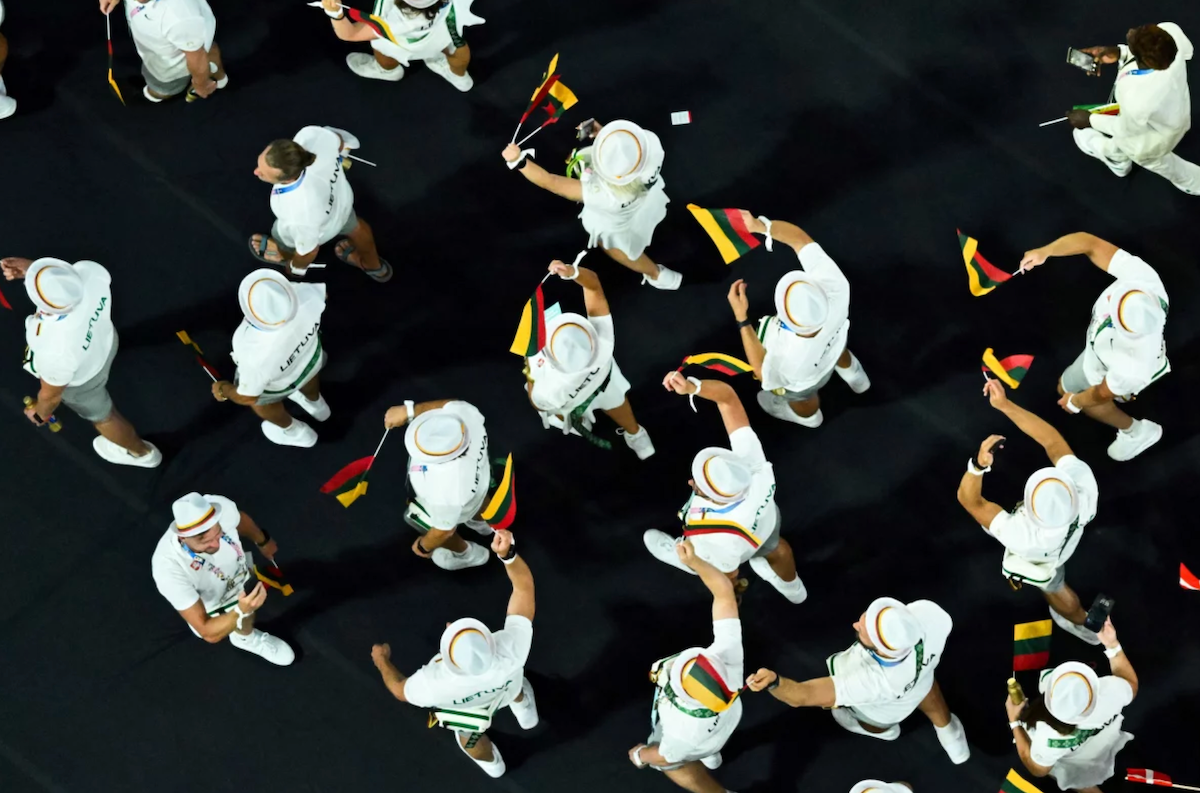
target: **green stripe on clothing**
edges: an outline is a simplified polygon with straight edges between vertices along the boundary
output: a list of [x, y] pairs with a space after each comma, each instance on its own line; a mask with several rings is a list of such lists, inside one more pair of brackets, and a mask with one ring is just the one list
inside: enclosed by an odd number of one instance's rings
[[263, 395], [271, 395], [286, 394], [295, 391], [305, 380], [320, 359], [322, 348], [321, 336], [318, 331], [317, 343], [314, 354], [298, 377], [294, 380], [292, 384], [282, 390], [264, 390]]

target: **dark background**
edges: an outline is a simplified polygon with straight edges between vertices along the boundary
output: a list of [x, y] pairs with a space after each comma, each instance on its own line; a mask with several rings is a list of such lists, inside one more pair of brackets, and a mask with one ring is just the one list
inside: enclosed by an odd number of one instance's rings
[[[1066, 47], [1118, 43], [1129, 26], [1170, 18], [1200, 37], [1200, 9], [1191, 3], [803, 0], [556, 3], [545, 0], [479, 0], [487, 25], [469, 30], [476, 88], [465, 96], [418, 65], [398, 84], [364, 81], [348, 71], [326, 18], [297, 0], [213, 1], [231, 85], [206, 103], [147, 105], [125, 23], [113, 19], [124, 108], [105, 87], [104, 24], [93, 3], [10, 3], [4, 30], [13, 47], [4, 76], [21, 109], [0, 127], [4, 181], [0, 255], [98, 260], [111, 271], [121, 347], [110, 388], [121, 410], [167, 457], [157, 471], [111, 467], [91, 452], [92, 428], [64, 409], [62, 434], [37, 433], [20, 415], [20, 397], [36, 388], [18, 365], [27, 300], [17, 283], [3, 286], [18, 311], [0, 317], [8, 364], [0, 369], [3, 551], [0, 555], [0, 791], [670, 790], [669, 781], [629, 766], [625, 752], [648, 735], [651, 661], [708, 639], [709, 599], [698, 582], [651, 559], [639, 537], [651, 525], [673, 530], [695, 450], [724, 440], [714, 408], [693, 412], [657, 385], [686, 353], [741, 350], [724, 295], [733, 276], [748, 279], [755, 315], [770, 313], [773, 284], [795, 259], [759, 250], [727, 269], [684, 206], [742, 207], [801, 224], [835, 257], [854, 285], [852, 344], [874, 383], [858, 397], [836, 378], [824, 392], [826, 424], [816, 432], [770, 419], [753, 404], [754, 382], [737, 382], [779, 478], [778, 502], [811, 598], [794, 607], [754, 576], [744, 603], [747, 663], [802, 678], [824, 674], [824, 658], [852, 642], [851, 623], [876, 595], [935, 599], [956, 621], [938, 677], [973, 746], [970, 763], [952, 767], [923, 716], [911, 718], [894, 744], [847, 734], [820, 710], [797, 711], [752, 695], [718, 777], [733, 791], [840, 791], [866, 776], [910, 780], [919, 792], [995, 791], [1016, 759], [1002, 709], [1014, 623], [1047, 617], [1038, 592], [1011, 593], [1000, 574], [1001, 547], [972, 524], [953, 496], [966, 460], [990, 432], [1010, 437], [984, 494], [1009, 507], [1044, 455], [979, 397], [982, 348], [1037, 356], [1016, 400], [1054, 423], [1098, 476], [1102, 501], [1067, 577], [1087, 602], [1101, 589], [1117, 598], [1114, 620], [1143, 687], [1125, 722], [1136, 736], [1118, 766], [1147, 766], [1200, 785], [1197, 745], [1200, 595], [1176, 586], [1180, 560], [1200, 571], [1192, 499], [1196, 467], [1196, 201], [1140, 168], [1123, 181], [1075, 149], [1066, 126], [1036, 127], [1074, 104], [1106, 100], [1111, 75], [1092, 81], [1063, 62]], [[368, 658], [372, 642], [389, 641], [398, 667], [410, 673], [434, 654], [443, 623], [468, 614], [500, 627], [509, 588], [500, 565], [447, 574], [408, 552], [414, 534], [402, 524], [404, 451], [399, 436], [383, 448], [368, 496], [347, 511], [317, 487], [344, 464], [373, 450], [387, 405], [447, 397], [470, 399], [487, 415], [494, 453], [514, 452], [519, 481], [519, 537], [538, 584], [537, 634], [528, 666], [543, 724], [527, 735], [504, 715], [493, 732], [511, 770], [490, 781], [415, 709], [390, 700]], [[642, 464], [619, 441], [611, 454], [543, 430], [524, 399], [519, 360], [505, 352], [522, 304], [552, 258], [570, 259], [587, 240], [571, 206], [506, 171], [498, 154], [553, 53], [580, 105], [534, 141], [542, 162], [554, 167], [573, 147], [570, 127], [588, 117], [633, 119], [661, 135], [670, 208], [650, 254], [686, 275], [682, 292], [658, 293], [598, 253], [588, 258], [608, 289], [632, 403], [660, 451]], [[268, 189], [251, 174], [260, 149], [310, 123], [352, 130], [377, 168], [353, 167], [356, 202], [398, 275], [382, 287], [336, 262], [328, 245], [325, 387], [333, 413], [311, 451], [266, 442], [249, 410], [212, 401], [207, 380], [173, 335], [186, 328], [228, 377], [238, 281], [255, 266], [244, 240], [269, 228]], [[1109, 279], [1083, 259], [1059, 260], [978, 300], [969, 295], [954, 229], [968, 231], [996, 264], [1014, 270], [1022, 251], [1086, 229], [1143, 257], [1158, 269], [1173, 300], [1166, 338], [1174, 370], [1131, 409], [1164, 425], [1164, 440], [1129, 464], [1106, 458], [1111, 431], [1056, 408], [1055, 379], [1080, 351], [1091, 305]], [[269, 595], [261, 625], [299, 648], [289, 669], [195, 639], [154, 589], [148, 561], [177, 497], [191, 490], [228, 495], [275, 535], [296, 596]], [[1102, 652], [1056, 630], [1052, 658], [1106, 665]], [[547, 301], [582, 308], [572, 285], [550, 282]], [[672, 128], [669, 112], [690, 109], [695, 123]], [[1194, 133], [1179, 154], [1200, 159]]]

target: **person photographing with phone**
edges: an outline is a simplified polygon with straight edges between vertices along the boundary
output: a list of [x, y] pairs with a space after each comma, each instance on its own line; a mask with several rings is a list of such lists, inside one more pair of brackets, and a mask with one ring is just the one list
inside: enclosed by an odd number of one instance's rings
[[1177, 188], [1190, 195], [1200, 195], [1200, 167], [1172, 153], [1189, 129], [1191, 117], [1186, 62], [1193, 57], [1193, 45], [1176, 23], [1165, 23], [1130, 28], [1124, 45], [1091, 47], [1078, 51], [1095, 59], [1087, 66], [1071, 60], [1093, 76], [1100, 76], [1103, 64], [1117, 64], [1117, 72], [1113, 95], [1120, 108], [1119, 115], [1094, 114], [1081, 108], [1067, 113], [1077, 147], [1086, 154], [1102, 161], [1119, 177], [1129, 176], [1134, 163], [1167, 179]]

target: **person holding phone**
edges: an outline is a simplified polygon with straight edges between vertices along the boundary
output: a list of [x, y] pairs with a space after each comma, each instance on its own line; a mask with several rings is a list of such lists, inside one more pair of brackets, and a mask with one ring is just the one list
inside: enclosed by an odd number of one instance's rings
[[1099, 785], [1114, 776], [1116, 755], [1135, 736], [1123, 730], [1123, 709], [1133, 701], [1138, 691], [1138, 678], [1118, 639], [1112, 620], [1107, 619], [1099, 633], [1112, 674], [1100, 678], [1089, 664], [1069, 662], [1042, 672], [1039, 682], [1040, 695], [1018, 705], [1007, 699], [1005, 704], [1006, 714], [1020, 758], [1028, 772], [1037, 777], [1052, 776], [1063, 791], [1082, 793], [1101, 793]]
[[192, 492], [176, 500], [172, 505], [173, 520], [157, 544], [151, 560], [152, 574], [159, 593], [176, 609], [195, 635], [214, 645], [226, 639], [236, 648], [255, 654], [276, 665], [287, 666], [294, 662], [295, 652], [286, 642], [255, 627], [256, 614], [266, 600], [266, 589], [260, 581], [256, 585], [251, 556], [244, 543], [248, 538], [268, 560], [273, 560], [278, 546], [269, 534], [231, 500], [222, 496]]
[[1093, 114], [1086, 110], [1072, 110], [1067, 115], [1077, 147], [1086, 154], [1104, 162], [1116, 176], [1128, 176], [1134, 163], [1167, 179], [1180, 190], [1190, 195], [1200, 195], [1200, 166], [1174, 154], [1174, 150], [1190, 128], [1191, 114], [1186, 62], [1193, 57], [1193, 45], [1177, 24], [1165, 22], [1132, 28], [1127, 33], [1126, 44], [1108, 47], [1092, 47], [1081, 50], [1095, 58], [1092, 75], [1100, 75], [1103, 64], [1118, 64], [1113, 97], [1120, 107], [1119, 115]]
[[976, 457], [970, 460], [958, 487], [957, 500], [978, 524], [1005, 547], [1002, 570], [1015, 590], [1028, 583], [1042, 591], [1055, 625], [1093, 645], [1099, 643], [1096, 633], [1085, 626], [1087, 614], [1076, 592], [1065, 583], [1065, 564], [1078, 548], [1085, 527], [1095, 518], [1099, 491], [1092, 468], [1076, 457], [1061, 434], [1045, 421], [1010, 401], [1001, 382], [990, 378], [983, 389], [992, 407], [1010, 419], [1025, 434], [1043, 447], [1052, 465], [1034, 472], [1025, 483], [1024, 498], [1010, 513], [982, 496], [983, 476], [992, 469], [995, 448], [1006, 439], [994, 434], [983, 442]]

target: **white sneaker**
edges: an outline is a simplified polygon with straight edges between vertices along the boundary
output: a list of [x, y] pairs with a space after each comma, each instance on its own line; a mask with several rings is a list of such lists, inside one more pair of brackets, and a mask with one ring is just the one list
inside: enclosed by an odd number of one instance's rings
[[957, 765], [966, 762], [970, 756], [970, 749], [965, 736], [965, 731], [958, 717], [952, 714], [950, 724], [945, 727], [935, 729], [937, 737], [943, 748], [953, 763]]
[[464, 525], [481, 535], [489, 538], [493, 536], [495, 532], [492, 528], [485, 520], [478, 519], [467, 520]]
[[230, 634], [229, 639], [232, 645], [239, 649], [258, 655], [271, 663], [281, 666], [287, 666], [293, 663], [295, 656], [294, 650], [284, 641], [259, 629], [254, 629], [247, 637], [235, 632]]
[[655, 449], [651, 440], [644, 426], [640, 426], [639, 431], [635, 434], [630, 434], [621, 429], [618, 429], [618, 434], [622, 435], [628, 447], [634, 451], [640, 460], [644, 460], [655, 454]]
[[836, 722], [845, 729], [851, 732], [882, 740], [891, 741], [896, 740], [902, 732], [899, 724], [893, 725], [882, 733], [874, 733], [865, 729], [847, 708], [835, 708], [830, 711]]
[[474, 83], [473, 79], [469, 72], [462, 75], [457, 75], [452, 71], [445, 54], [440, 54], [436, 57], [427, 59], [423, 62], [429, 69], [443, 78], [461, 92], [467, 92], [473, 87]]
[[648, 284], [657, 289], [664, 290], [676, 290], [680, 288], [682, 281], [682, 274], [660, 264], [657, 264], [658, 274], [657, 279], [651, 279], [647, 276], [643, 275], [642, 285]]
[[371, 53], [359, 53], [348, 54], [346, 58], [347, 65], [354, 73], [366, 78], [387, 81], [398, 81], [403, 78], [405, 71], [403, 67], [398, 65], [393, 69], [386, 69], [382, 67]]
[[298, 390], [288, 395], [288, 399], [299, 405], [311, 416], [318, 421], [325, 421], [331, 416], [331, 410], [323, 396], [319, 394], [317, 400], [311, 401], [304, 396], [301, 391]]
[[654, 557], [660, 561], [675, 567], [696, 576], [696, 573], [680, 561], [675, 550], [677, 542], [675, 538], [657, 529], [651, 529], [644, 532], [643, 540], [646, 547]]
[[539, 717], [536, 705], [536, 701], [532, 687], [527, 678], [523, 678], [521, 692], [524, 698], [520, 701], [511, 703], [509, 707], [521, 728], [529, 731], [539, 724]]
[[722, 765], [723, 759], [721, 753], [718, 752], [701, 759], [702, 764], [709, 770], [714, 770], [718, 768]]
[[863, 393], [869, 389], [871, 384], [869, 378], [866, 373], [859, 360], [850, 352], [851, 362], [851, 366], [845, 369], [835, 366], [835, 371], [842, 380], [846, 382], [853, 391], [858, 394]]
[[284, 429], [268, 421], [262, 421], [261, 426], [263, 434], [272, 442], [281, 445], [293, 446], [307, 448], [314, 446], [318, 438], [317, 432], [304, 422], [293, 418], [291, 425]]
[[823, 422], [823, 414], [820, 409], [811, 417], [805, 418], [798, 415], [791, 407], [787, 399], [769, 392], [760, 390], [757, 395], [757, 402], [764, 411], [770, 415], [779, 419], [810, 428], [818, 428]]
[[150, 450], [148, 454], [136, 456], [123, 447], [101, 436], [96, 436], [93, 440], [94, 451], [101, 457], [107, 461], [115, 464], [149, 468], [159, 467], [163, 459], [161, 451], [148, 441], [142, 441]]
[[[484, 762], [468, 755], [467, 756], [471, 759], [492, 778], [499, 778], [506, 772], [506, 765], [504, 760], [497, 745], [492, 741], [493, 760]], [[458, 738], [457, 734], [455, 734], [455, 742], [465, 754], [466, 752]]]
[[1049, 608], [1050, 614], [1054, 623], [1064, 630], [1083, 640], [1089, 644], [1094, 646], [1102, 644], [1098, 634], [1088, 629], [1082, 625], [1077, 625], [1067, 619], [1052, 608]]
[[1135, 457], [1160, 440], [1163, 433], [1162, 427], [1156, 423], [1148, 420], [1135, 420], [1128, 430], [1117, 431], [1116, 439], [1108, 448], [1108, 456], [1117, 461], [1127, 461]]
[[[228, 74], [223, 78], [215, 80], [217, 89], [224, 89], [228, 84]], [[218, 70], [216, 64], [210, 61], [209, 65], [211, 74], [215, 74]]]
[[1133, 165], [1132, 160], [1126, 160], [1122, 162], [1113, 161], [1102, 155], [1092, 145], [1092, 141], [1103, 134], [1093, 129], [1074, 129], [1073, 136], [1076, 144], [1084, 153], [1105, 163], [1112, 173], [1119, 177], [1125, 177], [1129, 175]]
[[481, 566], [488, 562], [490, 555], [489, 550], [480, 545], [467, 541], [468, 548], [460, 553], [455, 553], [443, 547], [434, 549], [431, 556], [433, 562], [440, 568], [451, 571]]
[[764, 557], [754, 557], [749, 560], [750, 566], [757, 575], [772, 586], [794, 604], [799, 604], [805, 601], [807, 597], [807, 591], [799, 576], [789, 582], [784, 581], [771, 567], [768, 560]]

